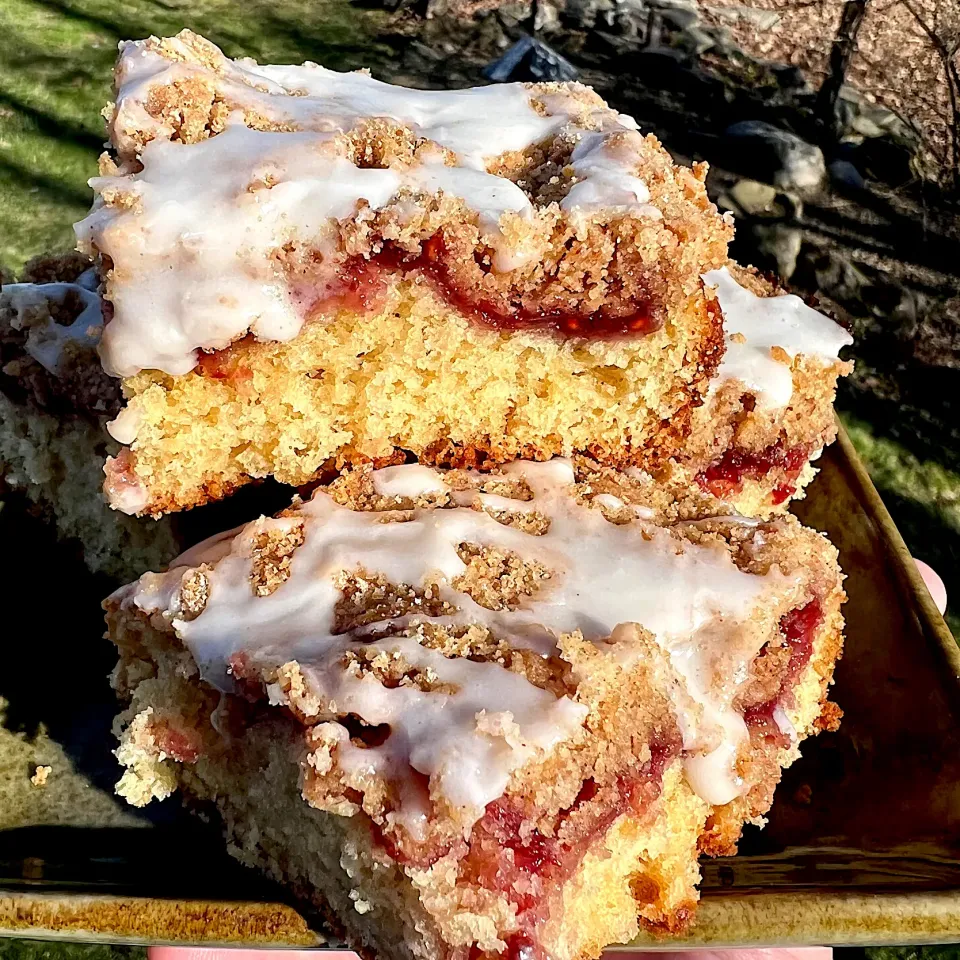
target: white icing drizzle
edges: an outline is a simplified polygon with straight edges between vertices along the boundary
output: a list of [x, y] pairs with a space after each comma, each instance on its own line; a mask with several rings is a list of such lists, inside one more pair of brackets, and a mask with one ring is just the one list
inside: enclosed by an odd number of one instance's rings
[[[450, 659], [410, 638], [395, 638], [381, 645], [413, 665], [459, 688], [451, 695], [402, 686], [387, 691], [376, 679], [355, 677], [338, 665], [344, 649], [334, 643], [323, 659], [309, 660], [302, 670], [313, 691], [335, 702], [340, 713], [354, 713], [370, 724], [390, 724], [391, 735], [384, 747], [374, 750], [340, 745], [340, 760], [355, 773], [362, 767], [363, 772], [402, 781], [407, 765], [435, 779], [437, 790], [455, 806], [478, 812], [505, 790], [511, 772], [541, 751], [547, 751], [579, 729], [588, 710], [566, 697], [558, 698], [494, 663], [477, 663], [464, 658]], [[502, 735], [487, 732], [497, 720], [505, 726]]]
[[[325, 132], [348, 131], [364, 118], [389, 118], [409, 126], [421, 136], [455, 152], [464, 166], [483, 171], [485, 158], [528, 147], [555, 132], [567, 117], [554, 115], [542, 116], [533, 109], [525, 85], [517, 83], [445, 91], [417, 90], [387, 84], [361, 72], [340, 73], [309, 62], [302, 65], [259, 65], [251, 59], [223, 60], [219, 86], [229, 94], [229, 100], [280, 122], [292, 123], [303, 129]], [[167, 137], [173, 132], [142, 109], [156, 83], [170, 83], [209, 71], [194, 64], [172, 62], [145, 47], [143, 41], [121, 42], [117, 78], [118, 123], [121, 127], [148, 131], [158, 137]]]
[[[117, 481], [114, 477], [111, 487], [110, 498], [110, 505], [121, 512], [131, 516], [135, 516], [147, 507], [149, 501], [145, 488], [141, 483]], [[107, 468], [110, 462], [109, 458], [104, 466], [104, 473], [107, 474]]]
[[[96, 292], [96, 279], [93, 270], [87, 270], [74, 283], [56, 282], [39, 284], [31, 283], [5, 284], [0, 292], [0, 305], [10, 308], [14, 313], [11, 323], [14, 329], [27, 329], [24, 350], [54, 376], [61, 376], [72, 352], [91, 351], [97, 347], [103, 327], [100, 299]], [[58, 324], [49, 314], [49, 303], [63, 304], [68, 295], [76, 296], [82, 306], [81, 311], [70, 324]]]
[[[799, 578], [786, 578], [776, 567], [763, 577], [740, 571], [720, 546], [680, 541], [664, 529], [638, 522], [616, 525], [572, 496], [573, 468], [567, 460], [544, 463], [515, 463], [504, 469], [508, 476], [523, 476], [535, 496], [516, 506], [550, 518], [550, 530], [541, 536], [525, 533], [465, 504], [487, 496], [459, 490], [456, 507], [415, 510], [408, 521], [384, 523], [377, 514], [342, 508], [321, 488], [291, 516], [254, 523], [191, 550], [165, 574], [148, 574], [116, 594], [123, 602], [168, 616], [209, 682], [229, 690], [228, 663], [241, 650], [253, 665], [269, 670], [295, 659], [311, 689], [340, 714], [353, 712], [369, 723], [387, 723], [393, 731], [382, 746], [361, 750], [342, 740], [340, 762], [394, 778], [409, 764], [429, 777], [452, 803], [476, 813], [502, 792], [511, 772], [537, 753], [577, 733], [585, 709], [565, 697], [557, 699], [496, 664], [447, 659], [410, 638], [389, 637], [364, 644], [364, 632], [333, 634], [334, 607], [340, 595], [333, 578], [344, 570], [381, 574], [394, 584], [421, 586], [431, 582], [456, 611], [433, 619], [418, 614], [392, 621], [395, 628], [423, 623], [484, 625], [512, 642], [550, 656], [560, 635], [580, 630], [587, 639], [603, 644], [621, 625], [637, 623], [653, 633], [678, 676], [671, 691], [683, 732], [687, 772], [694, 787], [710, 803], [725, 803], [744, 788], [733, 767], [738, 749], [748, 734], [732, 702], [750, 663], [769, 636], [752, 618], [799, 597]], [[451, 585], [466, 568], [455, 549], [462, 541], [513, 552], [546, 565], [553, 572], [539, 592], [513, 611], [486, 610]], [[398, 655], [459, 689], [453, 694], [407, 688], [386, 689], [370, 676], [360, 678], [341, 665], [345, 652], [372, 648]], [[251, 588], [251, 553], [255, 536], [263, 530], [287, 530], [304, 521], [304, 541], [293, 554], [289, 578], [269, 596], [257, 596]], [[374, 472], [374, 488], [382, 494], [409, 497], [445, 489], [442, 473], [412, 464]], [[202, 563], [211, 564], [207, 605], [193, 621], [179, 617], [179, 591], [184, 574]], [[628, 666], [630, 650], [616, 654]]]
[[132, 444], [137, 436], [141, 422], [141, 414], [135, 408], [125, 407], [119, 413], [115, 419], [106, 424], [106, 428], [109, 434], [120, 443], [126, 445]]
[[375, 491], [379, 496], [412, 499], [417, 497], [447, 492], [447, 485], [437, 471], [429, 467], [417, 464], [381, 468], [373, 472], [372, 478]]
[[779, 730], [793, 742], [797, 741], [798, 737], [796, 728], [781, 704], [778, 703], [773, 710], [773, 718]]
[[784, 408], [790, 403], [793, 393], [793, 379], [790, 366], [773, 358], [771, 349], [778, 346], [792, 359], [799, 355], [829, 365], [837, 361], [841, 348], [852, 343], [852, 337], [838, 324], [810, 307], [795, 295], [761, 297], [742, 287], [725, 267], [704, 274], [702, 280], [715, 288], [722, 312], [726, 343], [725, 353], [717, 374], [711, 384], [713, 388], [729, 380], [739, 380], [754, 393], [760, 406], [767, 408]]
[[745, 730], [741, 727], [742, 721], [733, 720], [729, 725], [722, 728], [725, 739], [712, 751], [690, 754], [684, 760], [684, 772], [687, 780], [693, 790], [707, 802], [718, 805], [728, 803], [742, 793], [744, 784], [742, 777], [736, 772], [736, 763], [739, 747], [746, 737]]
[[[340, 74], [316, 65], [270, 66], [224, 59], [215, 73], [195, 63], [170, 61], [136, 41], [122, 44], [117, 74], [117, 114], [112, 127], [115, 145], [132, 154], [134, 132], [155, 137], [138, 154], [143, 169], [90, 180], [99, 199], [76, 231], [80, 247], [108, 255], [119, 268], [110, 286], [114, 310], [100, 349], [105, 371], [126, 377], [146, 368], [181, 376], [195, 366], [198, 349], [217, 350], [249, 332], [264, 340], [290, 340], [303, 324], [303, 309], [271, 254], [294, 238], [328, 253], [339, 221], [355, 216], [363, 201], [374, 210], [442, 192], [462, 199], [477, 215], [481, 232], [494, 251], [494, 270], [518, 269], [539, 254], [523, 231], [501, 232], [504, 216], [532, 217], [532, 203], [513, 181], [487, 173], [487, 162], [507, 152], [523, 150], [563, 130], [571, 139], [583, 138], [573, 153], [571, 170], [578, 179], [561, 207], [659, 217], [643, 181], [636, 176], [635, 122], [598, 109], [586, 123], [600, 132], [588, 132], [572, 122], [585, 108], [567, 92], [551, 92], [539, 113], [530, 102], [535, 90], [519, 83], [449, 91], [417, 91], [386, 84], [360, 73]], [[153, 88], [203, 75], [214, 76], [226, 100], [237, 107], [220, 134], [190, 146], [168, 140], [175, 132], [144, 108]], [[338, 153], [337, 135], [370, 118], [391, 118], [456, 155], [454, 166], [443, 166], [441, 151], [423, 151], [421, 163], [405, 169], [358, 168]], [[297, 132], [266, 133], [244, 126], [244, 111], [296, 127]], [[174, 52], [191, 53], [180, 39], [166, 41]]]
[[616, 140], [603, 133], [585, 134], [573, 152], [571, 158], [571, 167], [578, 180], [561, 201], [561, 209], [573, 209], [620, 208], [638, 215], [656, 219], [663, 217], [659, 209], [649, 203], [650, 194], [645, 182], [630, 171], [637, 151], [631, 149], [628, 135], [621, 134]]
[[131, 177], [94, 178], [94, 190], [117, 189], [128, 191], [139, 205], [125, 212], [109, 206], [96, 207], [76, 228], [81, 239], [96, 238], [96, 248], [127, 269], [128, 281], [111, 286], [114, 317], [104, 331], [100, 354], [107, 373], [127, 377], [144, 368], [157, 368], [174, 375], [187, 373], [195, 366], [197, 348], [222, 349], [248, 330], [261, 339], [287, 341], [298, 333], [304, 319], [269, 254], [292, 238], [308, 237], [319, 246], [330, 239], [337, 220], [354, 214], [358, 197], [364, 197], [374, 209], [383, 205], [399, 190], [400, 178], [393, 170], [361, 169], [333, 154], [331, 136], [313, 133], [262, 133], [234, 121], [219, 135], [189, 147], [163, 140], [152, 141], [143, 152], [143, 171]]

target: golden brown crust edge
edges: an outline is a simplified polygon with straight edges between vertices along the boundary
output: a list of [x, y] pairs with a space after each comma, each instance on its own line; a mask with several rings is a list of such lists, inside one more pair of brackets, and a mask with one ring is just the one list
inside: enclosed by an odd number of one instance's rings
[[[836, 665], [842, 656], [844, 622], [840, 609], [847, 596], [838, 583], [824, 600], [825, 614], [814, 645], [814, 652], [796, 688], [808, 687], [807, 698], [816, 697], [814, 714], [808, 730], [803, 731], [805, 737], [837, 730], [843, 713], [840, 707], [828, 699]], [[715, 808], [700, 840], [701, 853], [714, 857], [735, 856], [743, 828], [746, 824], [760, 822], [772, 805], [775, 789], [781, 779], [778, 775], [775, 781], [766, 780], [747, 794], [724, 806]], [[798, 755], [796, 745], [771, 751], [751, 738], [752, 758], [769, 765], [776, 764], [780, 771], [791, 765]]]

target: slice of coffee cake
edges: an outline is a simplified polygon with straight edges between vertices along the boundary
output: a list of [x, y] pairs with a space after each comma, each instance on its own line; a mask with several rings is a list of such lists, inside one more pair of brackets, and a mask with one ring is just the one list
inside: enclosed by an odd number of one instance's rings
[[615, 466], [659, 464], [678, 450], [723, 347], [719, 310], [703, 290], [700, 274], [725, 264], [732, 229], [706, 197], [704, 165], [680, 168], [655, 140], [578, 84], [513, 84], [454, 91], [413, 91], [309, 64], [294, 68], [229, 60], [210, 43], [186, 31], [175, 38], [123, 44], [109, 132], [114, 153], [103, 160], [94, 210], [76, 227], [80, 245], [100, 263], [109, 318], [100, 351], [106, 370], [122, 378], [127, 405], [112, 431], [126, 448], [109, 466], [106, 495], [118, 509], [153, 515], [216, 499], [253, 477], [272, 475], [292, 485], [310, 481], [324, 464], [389, 463], [411, 451], [419, 460], [457, 466], [585, 452]]
[[784, 511], [816, 473], [811, 463], [837, 435], [833, 407], [838, 377], [849, 372], [853, 365], [838, 358], [840, 349], [852, 343], [852, 337], [840, 325], [758, 275], [756, 271], [732, 263], [703, 275], [708, 291], [714, 292], [723, 314], [725, 349], [723, 360], [709, 387], [705, 403], [693, 413], [691, 434], [681, 450], [657, 478], [677, 491], [695, 485], [734, 506], [744, 516], [764, 516]]
[[105, 432], [105, 424], [116, 416], [121, 406], [119, 383], [102, 371], [96, 352], [103, 325], [95, 275], [89, 260], [77, 254], [39, 258], [25, 265], [20, 283], [4, 284], [0, 290], [0, 481], [4, 487], [22, 494], [54, 525], [60, 538], [79, 544], [88, 568], [123, 582], [152, 567], [164, 566], [179, 552], [167, 521], [146, 526], [107, 508], [101, 493], [104, 459], [120, 448]]
[[823, 537], [787, 517], [764, 523], [725, 516], [655, 526], [635, 480], [556, 458], [546, 463], [518, 462], [488, 474], [411, 465], [350, 472], [274, 519], [263, 519], [187, 552], [167, 573], [145, 575], [106, 601], [109, 634], [121, 653], [113, 684], [130, 706], [118, 719], [124, 775], [117, 789], [136, 805], [180, 790], [193, 804], [219, 812], [233, 854], [290, 886], [367, 958], [594, 957], [610, 942], [630, 940], [641, 924], [669, 931], [685, 925], [697, 900], [698, 850], [729, 852], [744, 822], [757, 821], [768, 807], [782, 767], [796, 759], [799, 741], [837, 718], [825, 696], [841, 646], [841, 579], [834, 550]]

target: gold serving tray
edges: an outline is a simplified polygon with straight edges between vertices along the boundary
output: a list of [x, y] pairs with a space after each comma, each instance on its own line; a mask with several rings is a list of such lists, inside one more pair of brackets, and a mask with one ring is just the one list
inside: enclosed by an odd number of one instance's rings
[[[837, 670], [834, 698], [846, 713], [839, 731], [806, 743], [803, 758], [786, 772], [764, 831], [748, 828], [737, 857], [704, 862], [703, 900], [695, 923], [683, 938], [642, 937], [632, 946], [672, 948], [700, 945], [897, 944], [960, 941], [960, 651], [920, 578], [905, 545], [845, 434], [822, 457], [820, 474], [795, 511], [805, 523], [826, 532], [839, 549], [849, 595], [845, 655]], [[100, 637], [99, 600], [107, 588], [49, 542], [37, 524], [8, 510], [0, 511], [0, 531], [8, 556], [23, 557], [8, 582], [7, 606], [22, 613], [8, 617], [0, 695], [10, 702], [0, 736], [0, 935], [120, 942], [337, 947], [277, 888], [227, 859], [215, 830], [187, 817], [172, 800], [139, 814], [115, 802], [109, 791], [118, 771], [111, 757], [110, 718], [115, 709], [106, 680], [113, 651]], [[36, 787], [28, 779], [38, 763], [52, 766], [47, 785]]]

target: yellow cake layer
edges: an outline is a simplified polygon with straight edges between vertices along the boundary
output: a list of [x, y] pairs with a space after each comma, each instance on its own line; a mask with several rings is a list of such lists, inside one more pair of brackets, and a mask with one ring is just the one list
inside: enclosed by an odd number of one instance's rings
[[474, 464], [587, 452], [604, 463], [649, 465], [662, 462], [681, 447], [697, 397], [707, 378], [704, 351], [714, 325], [701, 296], [692, 297], [661, 330], [640, 338], [576, 340], [545, 332], [498, 332], [455, 312], [426, 285], [407, 278], [391, 283], [386, 306], [371, 315], [341, 308], [332, 319], [309, 323], [290, 343], [240, 342], [216, 360], [224, 379], [195, 372], [176, 378], [148, 371], [123, 381], [128, 406], [121, 417], [137, 433], [127, 452], [108, 464], [106, 492], [111, 504], [127, 512], [156, 515], [217, 499], [250, 480], [271, 475], [288, 484], [306, 484], [327, 466], [400, 459], [408, 452], [425, 462]]

